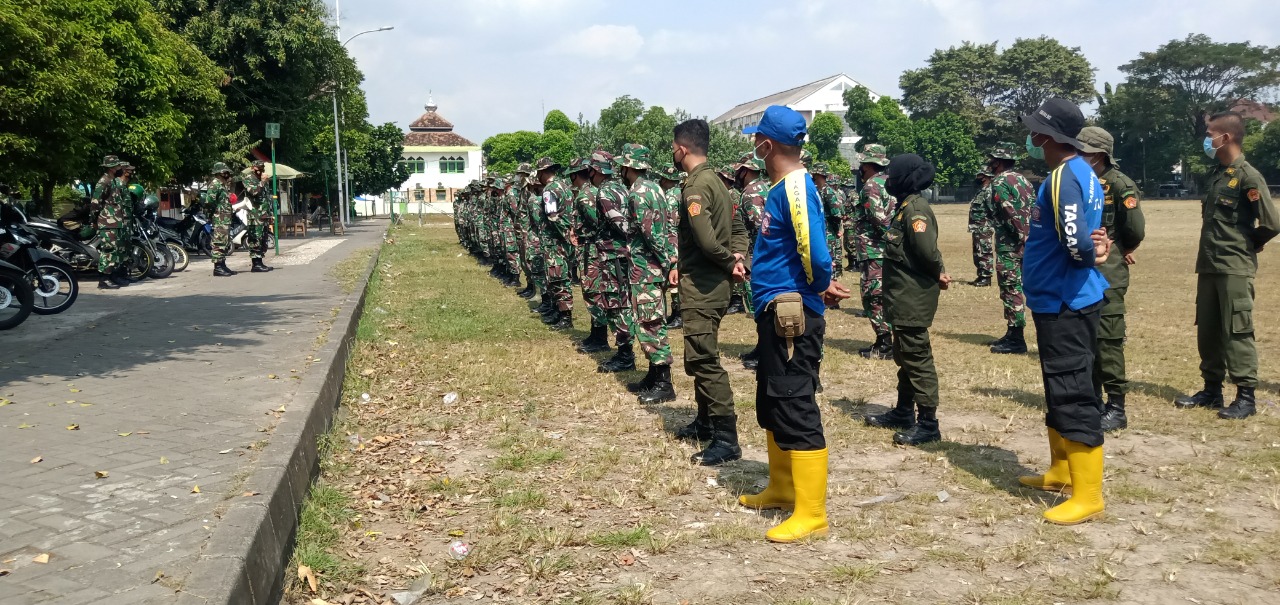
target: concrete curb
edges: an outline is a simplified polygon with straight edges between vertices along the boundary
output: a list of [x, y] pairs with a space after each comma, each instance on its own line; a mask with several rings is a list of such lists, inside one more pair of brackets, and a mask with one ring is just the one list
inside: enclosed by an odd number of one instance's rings
[[318, 440], [330, 427], [339, 404], [346, 368], [366, 299], [369, 280], [379, 261], [382, 249], [381, 243], [365, 269], [354, 304], [340, 310], [333, 323], [327, 340], [316, 355], [322, 362], [324, 371], [314, 368], [305, 374], [297, 392], [258, 460], [256, 468], [244, 484], [244, 491], [260, 492], [261, 496], [234, 499], [187, 578], [178, 596], [177, 603], [195, 605], [264, 605], [277, 602], [283, 591], [284, 570], [294, 543], [301, 509], [312, 480], [318, 469]]

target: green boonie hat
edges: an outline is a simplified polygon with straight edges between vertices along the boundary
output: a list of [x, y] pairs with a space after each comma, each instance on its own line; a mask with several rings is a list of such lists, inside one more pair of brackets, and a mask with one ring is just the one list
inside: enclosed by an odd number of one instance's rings
[[621, 155], [617, 159], [620, 166], [641, 170], [647, 170], [651, 168], [650, 159], [650, 150], [646, 147], [642, 145], [628, 143], [624, 145]]
[[544, 156], [537, 161], [535, 169], [535, 172], [542, 172], [546, 170], [555, 170], [561, 167], [561, 165], [549, 156]]
[[745, 169], [762, 173], [765, 172], [765, 162], [761, 159], [755, 158], [750, 156], [750, 155], [734, 166], [735, 171]]
[[211, 172], [212, 174], [216, 175], [225, 173], [229, 174], [232, 172], [226, 164], [222, 162], [218, 162], [213, 165]]
[[828, 184], [834, 187], [842, 185], [842, 180], [837, 174], [831, 174], [827, 180]]
[[565, 171], [566, 176], [589, 170], [591, 166], [589, 158], [578, 157], [571, 160]]
[[889, 165], [890, 161], [887, 154], [887, 150], [883, 145], [877, 144], [870, 144], [865, 146], [862, 152], [858, 154], [857, 159], [859, 163], [869, 163], [878, 165], [884, 167]]
[[809, 169], [810, 174], [829, 177], [831, 173], [828, 165], [824, 162], [818, 162]]
[[681, 171], [672, 164], [671, 163], [667, 163], [657, 169], [660, 178], [666, 180], [674, 181], [678, 182], [682, 181], [686, 178], [687, 174]]
[[103, 167], [110, 168], [119, 167], [122, 163], [117, 156], [113, 155], [108, 155], [104, 157], [101, 166]]
[[747, 152], [742, 155], [738, 160], [738, 164], [744, 164], [753, 159], [754, 155], [753, 152]]
[[812, 155], [807, 149], [803, 149], [800, 157], [801, 161], [804, 166], [809, 167], [813, 160]]
[[1114, 138], [1110, 133], [1101, 127], [1093, 126], [1089, 126], [1082, 129], [1076, 138], [1083, 146], [1082, 151], [1089, 153], [1104, 153], [1108, 156], [1107, 160], [1111, 163], [1114, 146]]
[[597, 170], [603, 174], [608, 175], [613, 175], [614, 155], [602, 150], [597, 150], [592, 153], [590, 160], [590, 167]]
[[254, 160], [251, 165], [253, 167], [261, 168], [265, 167], [265, 163], [261, 160]]
[[1017, 161], [1021, 156], [1017, 146], [1012, 143], [1003, 141], [997, 143], [993, 150], [988, 153], [988, 157], [1013, 161]]
[[983, 168], [978, 174], [978, 178], [985, 177], [990, 178], [994, 178], [995, 175], [987, 168]]
[[732, 166], [727, 166], [716, 169], [716, 173], [721, 177], [729, 181], [735, 181], [735, 175]]
[[528, 162], [524, 162], [519, 164], [515, 172], [517, 175], [521, 175], [526, 176], [532, 174], [532, 167]]

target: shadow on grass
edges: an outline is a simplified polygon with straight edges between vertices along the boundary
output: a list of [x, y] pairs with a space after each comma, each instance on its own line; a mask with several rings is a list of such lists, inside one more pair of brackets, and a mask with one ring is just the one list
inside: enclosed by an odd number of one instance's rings
[[1135, 392], [1143, 394], [1159, 400], [1172, 402], [1179, 397], [1193, 394], [1195, 390], [1189, 391], [1184, 393], [1178, 389], [1168, 385], [1157, 384], [1141, 381], [1131, 381], [1129, 384], [1131, 392]]
[[859, 356], [860, 350], [871, 346], [871, 341], [869, 341], [841, 338], [827, 338], [823, 341], [826, 346], [835, 348], [851, 356]]
[[[1036, 470], [1028, 468], [1021, 464], [1014, 452], [1000, 447], [951, 442], [945, 441], [926, 444], [918, 448], [924, 451], [945, 456], [951, 465], [970, 474], [978, 483], [967, 487], [980, 490], [985, 485], [1019, 497], [1033, 496], [1044, 493], [1024, 487], [1017, 480], [1018, 476], [1039, 474]], [[1046, 497], [1051, 498], [1055, 495], [1045, 493]]]
[[988, 387], [972, 387], [971, 391], [979, 395], [1009, 399], [1025, 407], [1032, 409], [1041, 410], [1045, 409], [1043, 393], [1017, 389], [1004, 389]]
[[829, 400], [829, 404], [847, 416], [860, 422], [866, 415], [882, 413], [888, 409], [886, 407], [869, 403], [862, 399], [855, 400], [844, 397], [836, 399]]
[[962, 343], [987, 347], [1000, 336], [988, 334], [963, 333], [947, 331], [935, 331], [938, 336]]

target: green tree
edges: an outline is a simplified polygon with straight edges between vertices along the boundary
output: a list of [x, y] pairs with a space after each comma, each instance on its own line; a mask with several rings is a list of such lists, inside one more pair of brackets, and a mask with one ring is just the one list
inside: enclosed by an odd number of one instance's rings
[[871, 101], [870, 92], [865, 88], [860, 86], [845, 91], [843, 96], [846, 106], [845, 121], [855, 133], [862, 137], [862, 144], [874, 143], [885, 145], [891, 154], [904, 153], [910, 129], [910, 121], [896, 101], [888, 96], [882, 96], [876, 101]]
[[397, 188], [411, 176], [407, 168], [401, 161], [403, 150], [403, 134], [398, 126], [393, 123], [385, 123], [372, 129], [359, 140], [357, 147], [349, 148], [352, 195], [374, 194], [379, 195], [389, 190]]
[[909, 148], [935, 165], [936, 172], [935, 182], [942, 186], [957, 186], [973, 179], [984, 163], [984, 158], [977, 148], [964, 119], [957, 115], [944, 112], [912, 122]]
[[751, 152], [754, 146], [752, 139], [724, 126], [712, 124], [710, 128], [710, 139], [708, 153], [708, 161], [713, 166], [723, 166], [735, 162], [745, 154]]
[[809, 139], [815, 149], [815, 156], [822, 161], [830, 161], [839, 157], [839, 145], [844, 133], [845, 122], [840, 117], [832, 113], [823, 113], [814, 117], [808, 129]]
[[1115, 142], [1114, 153], [1126, 173], [1141, 184], [1141, 188], [1149, 194], [1153, 194], [1159, 183], [1168, 182], [1172, 177], [1173, 167], [1183, 158], [1195, 152], [1176, 113], [1169, 91], [1127, 84], [1118, 85], [1114, 89], [1107, 83], [1098, 98], [1098, 124], [1112, 134]]
[[482, 145], [482, 150], [486, 158], [489, 172], [505, 173], [512, 172], [523, 162], [532, 162], [536, 160], [539, 154], [542, 135], [532, 131], [517, 131], [517, 132], [497, 134], [485, 140]]
[[551, 130], [543, 133], [538, 141], [537, 152], [537, 157], [549, 156], [563, 165], [567, 165], [574, 157], [574, 143], [571, 135], [561, 130]]
[[545, 116], [543, 124], [543, 132], [546, 133], [554, 131], [560, 131], [572, 136], [578, 132], [578, 125], [567, 117], [561, 110], [553, 110]]
[[1244, 142], [1244, 151], [1251, 164], [1261, 172], [1268, 183], [1280, 183], [1280, 128], [1275, 121], [1262, 129], [1247, 136]]

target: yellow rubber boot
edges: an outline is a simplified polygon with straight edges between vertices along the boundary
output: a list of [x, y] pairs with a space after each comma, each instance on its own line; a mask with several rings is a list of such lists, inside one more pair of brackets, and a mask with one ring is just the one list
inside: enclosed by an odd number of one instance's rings
[[1069, 440], [1064, 440], [1073, 488], [1073, 495], [1065, 502], [1046, 511], [1043, 516], [1049, 522], [1060, 525], [1073, 525], [1101, 517], [1104, 510], [1104, 503], [1102, 495], [1103, 473], [1103, 451], [1101, 446], [1093, 447]]
[[785, 521], [767, 532], [766, 537], [769, 541], [785, 543], [793, 542], [809, 537], [824, 537], [828, 535], [828, 524], [825, 505], [827, 492], [828, 466], [828, 451], [824, 449], [813, 451], [791, 451], [790, 455], [795, 495], [795, 506], [793, 514]]
[[780, 449], [776, 443], [772, 432], [766, 431], [768, 454], [769, 480], [765, 489], [757, 495], [739, 495], [739, 501], [742, 506], [758, 510], [777, 509], [790, 510], [794, 508], [796, 497], [792, 475], [792, 465], [790, 455]]
[[1053, 428], [1049, 428], [1048, 432], [1051, 454], [1051, 466], [1044, 475], [1034, 476], [1023, 476], [1018, 478], [1019, 482], [1025, 486], [1048, 491], [1059, 492], [1071, 489], [1072, 482], [1068, 464], [1065, 444], [1066, 440]]

